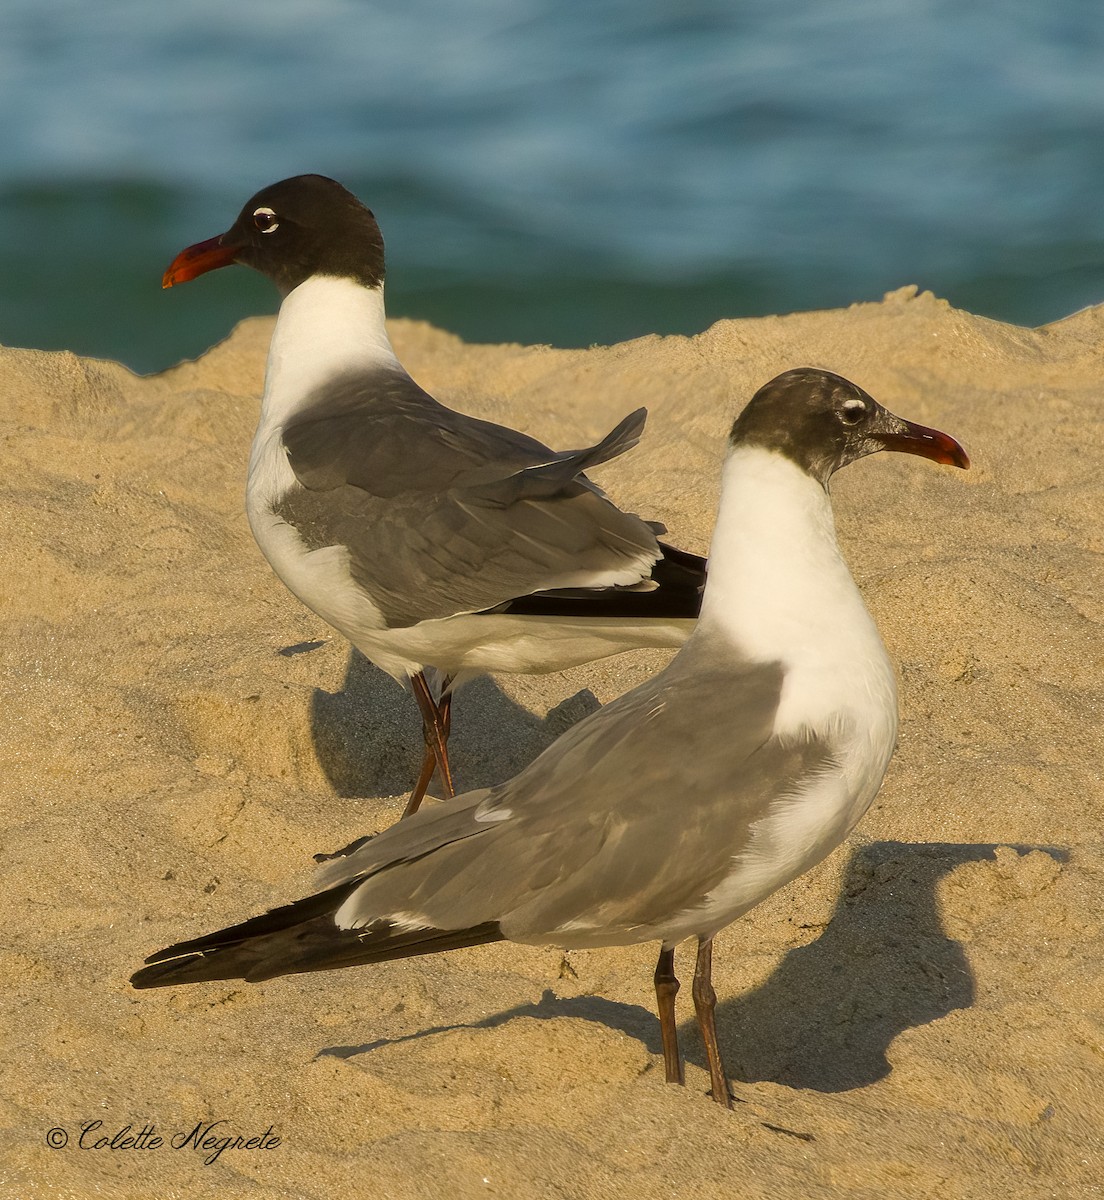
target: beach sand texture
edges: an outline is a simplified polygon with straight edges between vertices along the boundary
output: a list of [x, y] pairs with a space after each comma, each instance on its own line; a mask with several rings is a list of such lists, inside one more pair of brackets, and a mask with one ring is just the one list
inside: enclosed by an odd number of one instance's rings
[[[740, 1103], [729, 1113], [712, 1104], [689, 997], [690, 946], [679, 955], [686, 1089], [664, 1085], [651, 979], [656, 946], [570, 954], [504, 944], [336, 973], [135, 993], [127, 979], [148, 953], [306, 893], [312, 856], [396, 821], [421, 753], [416, 705], [284, 590], [254, 547], [243, 512], [244, 475], [272, 321], [251, 319], [200, 360], [145, 379], [109, 362], [17, 349], [1, 350], [3, 806], [0, 1197], [529, 1198], [1086, 1197], [1104, 1195], [1104, 858], [1101, 709], [1104, 654], [1104, 308], [1033, 331], [978, 318], [910, 288], [846, 310], [720, 322], [697, 337], [655, 337], [586, 350], [470, 345], [422, 323], [394, 322], [395, 347], [418, 381], [451, 406], [524, 429], [560, 448], [588, 444], [641, 403], [651, 412], [641, 446], [594, 475], [621, 505], [665, 522], [676, 545], [707, 550], [728, 424], [756, 388], [786, 367], [818, 365], [852, 378], [895, 412], [958, 436], [974, 461], [966, 474], [898, 454], [873, 457], [836, 476], [833, 489], [841, 543], [900, 673], [900, 748], [876, 803], [843, 849], [718, 937], [714, 976], [722, 1044]], [[643, 651], [549, 677], [479, 679], [457, 698], [453, 765], [462, 788], [512, 775], [573, 721], [649, 676], [668, 656]], [[212, 1136], [279, 1137], [279, 1145], [202, 1152], [170, 1142], [213, 1120]], [[94, 1148], [129, 1125], [145, 1147]]]

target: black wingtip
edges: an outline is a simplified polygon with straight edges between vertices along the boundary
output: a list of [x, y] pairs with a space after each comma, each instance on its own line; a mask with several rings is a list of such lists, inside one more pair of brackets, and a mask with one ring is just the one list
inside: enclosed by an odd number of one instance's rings
[[[194, 980], [184, 977], [189, 973], [188, 969], [202, 960], [204, 956], [198, 954], [167, 962], [158, 962], [154, 965], [148, 965], [135, 972], [131, 977], [129, 982], [134, 989], [141, 990], [178, 984]], [[151, 956], [146, 963], [151, 963], [158, 956]]]
[[561, 589], [535, 593], [514, 599], [486, 612], [530, 616], [562, 616], [578, 618], [642, 620], [696, 619], [699, 615], [707, 574], [707, 560], [699, 556], [658, 542], [662, 556], [652, 568], [651, 578], [657, 586], [649, 591], [615, 587], [592, 589]]

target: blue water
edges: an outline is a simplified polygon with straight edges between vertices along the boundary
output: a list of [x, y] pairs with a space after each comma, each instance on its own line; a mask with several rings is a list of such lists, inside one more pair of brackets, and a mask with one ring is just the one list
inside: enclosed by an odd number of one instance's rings
[[388, 242], [390, 311], [430, 319], [471, 339], [582, 345], [655, 332], [693, 332], [722, 317], [841, 305], [914, 282], [972, 310], [1027, 324], [1042, 323], [1104, 298], [1104, 6], [1097, 0], [701, 0], [403, 0], [185, 0], [166, 6], [139, 0], [5, 0], [0, 10], [0, 342], [108, 355], [149, 371], [202, 351], [247, 313], [274, 310], [271, 287], [245, 270], [227, 270], [162, 294], [159, 274], [180, 247], [225, 229], [254, 189], [290, 174], [316, 170], [342, 179], [376, 211]]

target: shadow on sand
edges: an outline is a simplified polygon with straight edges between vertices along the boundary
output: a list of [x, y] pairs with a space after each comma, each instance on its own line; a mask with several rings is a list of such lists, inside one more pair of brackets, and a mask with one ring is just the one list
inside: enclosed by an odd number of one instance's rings
[[[352, 652], [342, 690], [334, 694], [316, 688], [311, 705], [311, 729], [318, 759], [331, 785], [340, 796], [399, 795], [411, 788], [421, 765], [423, 750], [421, 719], [414, 698], [356, 650]], [[448, 745], [455, 783], [460, 791], [489, 786], [515, 775], [571, 725], [601, 706], [592, 693], [585, 689], [562, 702], [541, 719], [514, 702], [486, 675], [462, 687], [453, 704], [453, 732]]]
[[[862, 1087], [884, 1077], [891, 1071], [886, 1052], [899, 1032], [927, 1023], [974, 1002], [974, 981], [962, 946], [944, 933], [937, 910], [935, 889], [942, 878], [962, 864], [994, 858], [995, 845], [939, 843], [913, 844], [886, 841], [857, 846], [850, 859], [844, 885], [831, 921], [813, 942], [789, 951], [763, 985], [745, 995], [723, 1000], [716, 1009], [722, 1049], [731, 1078], [737, 1082], [768, 1081], [826, 1093]], [[420, 1030], [400, 1038], [324, 1049], [318, 1054], [345, 1058], [457, 1028], [494, 1028], [519, 1017], [573, 1017], [593, 1021], [638, 1039], [653, 1055], [661, 1053], [657, 1017], [650, 1010], [593, 996], [558, 999], [548, 990], [537, 1004], [517, 1006], [470, 1025], [458, 1024]], [[693, 1019], [680, 1025], [680, 1040], [687, 1061], [707, 1066]], [[717, 956], [739, 952], [738, 923], [717, 950]], [[680, 958], [686, 964], [682, 1000], [688, 999], [691, 956], [684, 950]], [[1063, 861], [1066, 852], [1052, 847], [1016, 847], [1021, 851], [1040, 849]]]

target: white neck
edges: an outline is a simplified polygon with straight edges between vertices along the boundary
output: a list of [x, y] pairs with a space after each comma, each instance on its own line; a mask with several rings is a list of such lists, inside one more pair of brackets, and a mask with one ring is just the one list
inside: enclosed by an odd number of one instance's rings
[[723, 471], [721, 501], [710, 552], [708, 581], [699, 624], [703, 635], [722, 633], [742, 654], [756, 661], [779, 661], [791, 667], [827, 668], [858, 650], [864, 659], [882, 649], [876, 630], [838, 548], [830, 500], [823, 486], [784, 456], [760, 448], [738, 447], [730, 454]]
[[338, 375], [381, 368], [401, 369], [386, 332], [383, 287], [368, 288], [349, 279], [313, 276], [294, 289], [283, 299], [269, 351], [261, 416], [261, 429], [281, 424], [294, 414], [316, 388]]

